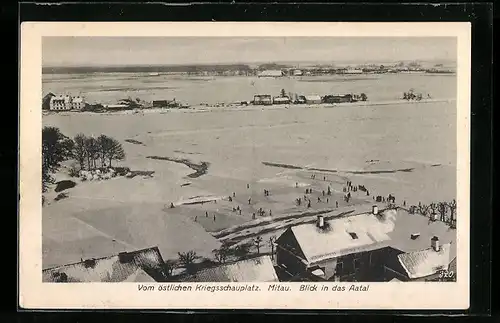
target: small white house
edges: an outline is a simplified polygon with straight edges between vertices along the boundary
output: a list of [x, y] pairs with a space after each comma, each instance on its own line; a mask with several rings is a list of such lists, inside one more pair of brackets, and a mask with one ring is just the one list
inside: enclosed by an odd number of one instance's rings
[[362, 74], [363, 72], [363, 70], [362, 69], [354, 68], [350, 68], [345, 71], [346, 74]]
[[72, 108], [78, 110], [80, 110], [84, 108], [86, 103], [84, 98], [80, 96], [77, 96], [73, 98], [72, 103]]
[[260, 72], [258, 75], [258, 77], [280, 77], [284, 76], [284, 75], [283, 71], [279, 70], [267, 70]]
[[322, 99], [321, 96], [317, 95], [307, 95], [309, 96], [305, 96], [305, 100], [307, 104], [318, 104], [322, 103]]
[[129, 106], [125, 104], [109, 104], [104, 106], [106, 109], [115, 110], [120, 110], [127, 109]]

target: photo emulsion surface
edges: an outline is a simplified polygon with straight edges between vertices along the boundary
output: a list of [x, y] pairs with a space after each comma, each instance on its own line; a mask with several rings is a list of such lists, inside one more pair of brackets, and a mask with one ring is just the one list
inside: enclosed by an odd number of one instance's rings
[[[389, 283], [436, 282], [454, 284], [457, 272], [457, 221], [462, 221], [457, 206], [457, 37], [42, 37], [42, 269], [42, 282], [93, 282], [180, 283], [205, 282], [272, 283], [303, 282], [385, 282]], [[362, 290], [370, 285], [355, 285]]]

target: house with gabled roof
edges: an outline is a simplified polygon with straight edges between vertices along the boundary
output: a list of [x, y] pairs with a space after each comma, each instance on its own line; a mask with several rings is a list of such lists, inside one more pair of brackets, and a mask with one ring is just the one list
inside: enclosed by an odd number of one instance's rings
[[43, 282], [153, 282], [162, 280], [162, 270], [163, 260], [157, 247], [129, 252], [123, 252], [116, 255], [94, 259], [86, 259], [76, 263], [64, 265], [46, 269], [42, 271]]
[[[315, 277], [320, 280], [335, 281], [387, 281], [393, 278], [403, 281], [411, 280], [423, 273], [428, 274], [431, 267], [434, 271], [430, 274], [437, 274], [442, 266], [448, 266], [455, 253], [456, 232], [445, 223], [437, 221], [431, 221], [426, 217], [417, 214], [413, 215], [402, 209], [393, 209], [380, 211], [375, 206], [372, 212], [325, 220], [324, 216], [318, 216], [316, 223], [302, 224], [288, 228], [276, 241], [276, 261], [280, 269], [288, 274], [290, 282], [302, 277]], [[439, 256], [423, 251], [430, 247], [435, 236], [444, 243]]]
[[385, 266], [386, 270], [386, 277], [392, 277], [404, 281], [439, 281], [454, 280], [456, 273], [456, 268], [451, 270], [449, 269], [453, 264], [453, 260], [456, 260], [456, 249], [451, 242], [443, 245], [439, 245], [439, 240], [436, 236], [431, 239], [431, 247], [420, 250], [398, 254], [396, 259], [390, 259]]

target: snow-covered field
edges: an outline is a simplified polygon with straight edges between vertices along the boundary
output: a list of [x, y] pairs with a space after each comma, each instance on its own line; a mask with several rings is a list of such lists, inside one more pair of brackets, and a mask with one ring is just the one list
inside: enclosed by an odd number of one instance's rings
[[[276, 217], [304, 210], [305, 206], [296, 207], [294, 200], [304, 195], [305, 187], [313, 188], [311, 209], [334, 208], [337, 200], [344, 207], [342, 188], [347, 178], [357, 185], [365, 185], [370, 191], [370, 197], [358, 193], [349, 204], [371, 203], [373, 196], [392, 193], [398, 200], [413, 204], [454, 199], [456, 194], [456, 102], [429, 102], [410, 104], [392, 104], [380, 106], [351, 106], [281, 109], [227, 109], [223, 111], [198, 113], [179, 111], [175, 113], [113, 114], [62, 113], [43, 116], [43, 124], [59, 127], [64, 134], [71, 137], [81, 132], [90, 135], [106, 134], [120, 140], [128, 156], [121, 164], [135, 170], [155, 171], [153, 178], [115, 178], [106, 181], [78, 183], [76, 187], [68, 190], [69, 198], [59, 201], [49, 200], [50, 205], [43, 208], [43, 239], [44, 267], [79, 261], [83, 258], [112, 255], [126, 248], [141, 248], [157, 241], [166, 246], [164, 258], [175, 257], [177, 251], [194, 250], [207, 256], [219, 243], [210, 233], [250, 221], [260, 208]], [[193, 170], [182, 164], [164, 160], [151, 159], [146, 156], [162, 156], [188, 159], [194, 163], [209, 162], [207, 174], [195, 178], [187, 177]], [[193, 199], [199, 202], [205, 197], [218, 200], [201, 204], [179, 205], [172, 209], [164, 206]], [[140, 227], [139, 223], [147, 223], [148, 230], [138, 237], [123, 228]], [[335, 193], [327, 202], [320, 192], [330, 186]], [[290, 165], [300, 169], [264, 165], [263, 162]], [[143, 145], [125, 142], [126, 138], [141, 141]], [[219, 198], [232, 196], [234, 192], [233, 202]], [[263, 189], [270, 190], [270, 196], [264, 196]], [[239, 206], [242, 213], [232, 211]], [[447, 82], [455, 82], [450, 76]]]

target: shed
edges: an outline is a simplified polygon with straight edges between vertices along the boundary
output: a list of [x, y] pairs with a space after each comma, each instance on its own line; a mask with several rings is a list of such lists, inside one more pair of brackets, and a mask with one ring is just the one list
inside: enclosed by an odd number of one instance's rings
[[260, 72], [258, 75], [258, 77], [281, 77], [284, 75], [283, 71], [279, 70], [267, 70]]
[[289, 104], [290, 102], [290, 98], [288, 97], [274, 97], [273, 100], [273, 104]]
[[305, 96], [305, 100], [307, 104], [318, 104], [322, 103], [322, 99], [321, 96], [317, 95], [307, 95], [309, 96]]

